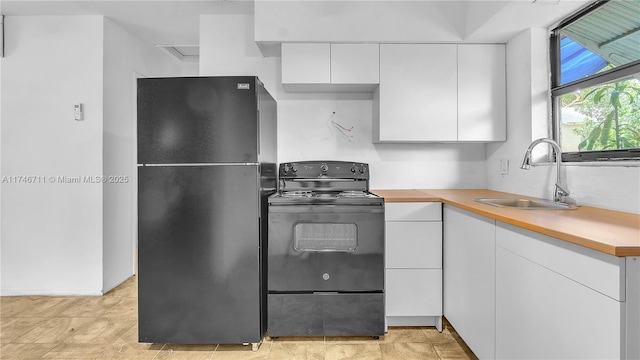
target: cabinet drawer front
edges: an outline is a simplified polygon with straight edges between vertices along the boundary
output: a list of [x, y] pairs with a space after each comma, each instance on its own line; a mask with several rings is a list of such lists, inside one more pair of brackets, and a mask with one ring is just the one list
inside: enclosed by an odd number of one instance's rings
[[385, 294], [386, 316], [442, 316], [442, 270], [438, 269], [386, 269], [386, 285]]
[[614, 256], [563, 241], [541, 234], [503, 223], [497, 221], [496, 234], [496, 245], [505, 249], [588, 287], [613, 298], [619, 301], [625, 301], [625, 268], [624, 264], [625, 258]]
[[442, 268], [442, 222], [388, 222], [386, 225], [386, 268]]
[[385, 217], [386, 221], [419, 221], [423, 220], [430, 221], [441, 221], [442, 217], [442, 206], [440, 202], [414, 202], [409, 203], [385, 203]]

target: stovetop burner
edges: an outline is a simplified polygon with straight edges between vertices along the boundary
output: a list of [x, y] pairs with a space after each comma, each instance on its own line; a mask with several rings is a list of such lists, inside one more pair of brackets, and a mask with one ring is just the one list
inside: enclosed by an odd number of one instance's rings
[[294, 198], [310, 197], [315, 196], [313, 192], [309, 190], [307, 191], [300, 190], [296, 191], [287, 191], [281, 192], [281, 197]]
[[285, 198], [318, 198], [323, 199], [346, 198], [372, 198], [377, 197], [377, 195], [364, 191], [348, 190], [350, 191], [325, 191], [297, 190], [295, 191], [284, 191], [279, 193], [279, 196]]

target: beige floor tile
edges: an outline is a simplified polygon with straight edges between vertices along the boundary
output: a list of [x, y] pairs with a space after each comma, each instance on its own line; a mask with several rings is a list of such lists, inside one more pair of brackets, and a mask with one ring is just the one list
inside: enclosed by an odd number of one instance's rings
[[[130, 343], [138, 343], [139, 341], [138, 326], [137, 321], [130, 329], [123, 333], [119, 339], [117, 340], [121, 340]], [[141, 343], [144, 344], [149, 344], [147, 343]]]
[[76, 300], [70, 297], [25, 297], [24, 299], [10, 302], [2, 311], [2, 317], [54, 317], [67, 308]]
[[66, 343], [89, 344], [107, 344], [112, 343], [120, 337], [136, 324], [134, 319], [122, 320], [117, 320], [105, 317], [101, 317], [90, 323], [84, 326], [65, 340]]
[[324, 344], [309, 342], [310, 343], [280, 342], [275, 341], [272, 346], [269, 357], [270, 360], [325, 360], [325, 346]]
[[412, 343], [427, 342], [427, 335], [423, 332], [421, 328], [417, 327], [389, 327], [389, 331], [385, 336], [380, 338], [379, 343], [392, 343], [397, 342]]
[[0, 350], [0, 359], [4, 360], [23, 359], [39, 359], [54, 347], [57, 345], [55, 344], [4, 344]]
[[0, 343], [4, 344], [8, 343], [17, 338], [23, 335], [47, 320], [46, 318], [2, 318], [0, 321]]
[[154, 360], [162, 360], [166, 359], [177, 360], [210, 360], [212, 357], [217, 345], [196, 345], [174, 344], [166, 344], [155, 357]]
[[61, 343], [69, 337], [75, 334], [77, 330], [95, 320], [90, 318], [74, 318], [62, 317], [60, 318], [52, 318], [38, 325], [28, 332], [12, 341], [12, 343]]
[[89, 360], [101, 358], [106, 349], [105, 345], [101, 344], [92, 344], [70, 343], [63, 343], [58, 345], [42, 356], [42, 359], [63, 359], [67, 360], [76, 359]]
[[382, 359], [382, 355], [381, 350], [377, 342], [372, 344], [343, 344], [345, 343], [337, 344], [327, 343], [326, 350], [325, 360], [375, 360]]
[[151, 344], [132, 342], [125, 341], [122, 337], [108, 346], [100, 358], [102, 360], [152, 360], [160, 351], [165, 344]]
[[260, 345], [257, 351], [252, 351], [251, 345], [231, 344], [220, 344], [215, 351], [212, 357], [212, 360], [264, 360], [268, 359], [272, 344], [272, 342], [268, 342]]
[[27, 296], [6, 296], [4, 297], [0, 297], [0, 318], [15, 317], [19, 313], [24, 310], [29, 308], [29, 307], [34, 301], [35, 297]]
[[382, 354], [382, 359], [387, 360], [440, 360], [439, 356], [432, 345], [424, 342], [420, 343], [415, 343], [396, 342], [392, 343], [380, 343], [380, 346]]
[[371, 336], [327, 336], [325, 339], [327, 345], [332, 344], [376, 344], [379, 342]]
[[81, 297], [75, 300], [72, 305], [59, 313], [56, 317], [90, 317], [95, 318], [99, 317], [104, 313], [114, 307], [114, 306], [123, 299], [113, 297], [95, 296], [89, 297]]
[[455, 343], [449, 343], [433, 344], [434, 348], [442, 360], [449, 359], [471, 359], [470, 354], [467, 354], [463, 348], [459, 344]]
[[104, 313], [102, 317], [117, 317], [135, 319], [137, 322], [138, 310], [138, 304], [136, 298], [120, 298], [119, 297], [120, 301]]
[[422, 327], [421, 330], [425, 335], [428, 342], [433, 344], [444, 343], [451, 343], [456, 341], [452, 335], [450, 330], [446, 328], [440, 333], [435, 327]]

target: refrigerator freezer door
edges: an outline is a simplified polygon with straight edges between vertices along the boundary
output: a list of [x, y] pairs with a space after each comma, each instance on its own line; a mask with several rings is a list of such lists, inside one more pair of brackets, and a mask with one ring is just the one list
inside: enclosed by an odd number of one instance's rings
[[258, 163], [258, 122], [256, 89], [257, 77], [241, 77], [150, 78], [138, 80], [138, 118], [137, 122], [138, 150], [138, 164], [215, 163]]
[[139, 342], [162, 343], [254, 343], [261, 342], [264, 326], [261, 316], [260, 271], [259, 198], [258, 165], [218, 165], [214, 166], [161, 166], [139, 167], [139, 215]]

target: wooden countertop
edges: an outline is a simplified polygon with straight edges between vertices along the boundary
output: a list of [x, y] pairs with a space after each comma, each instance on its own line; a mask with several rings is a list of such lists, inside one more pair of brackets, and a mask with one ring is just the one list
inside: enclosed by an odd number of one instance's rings
[[451, 189], [441, 190], [419, 189], [400, 189], [396, 190], [371, 190], [376, 194], [385, 198], [385, 202], [432, 202], [437, 201], [452, 205], [487, 217], [606, 253], [615, 256], [640, 256], [640, 215], [636, 214], [585, 206], [581, 206], [575, 210], [524, 210], [498, 207], [473, 201], [474, 198], [513, 197], [535, 199], [531, 197], [483, 189]]

